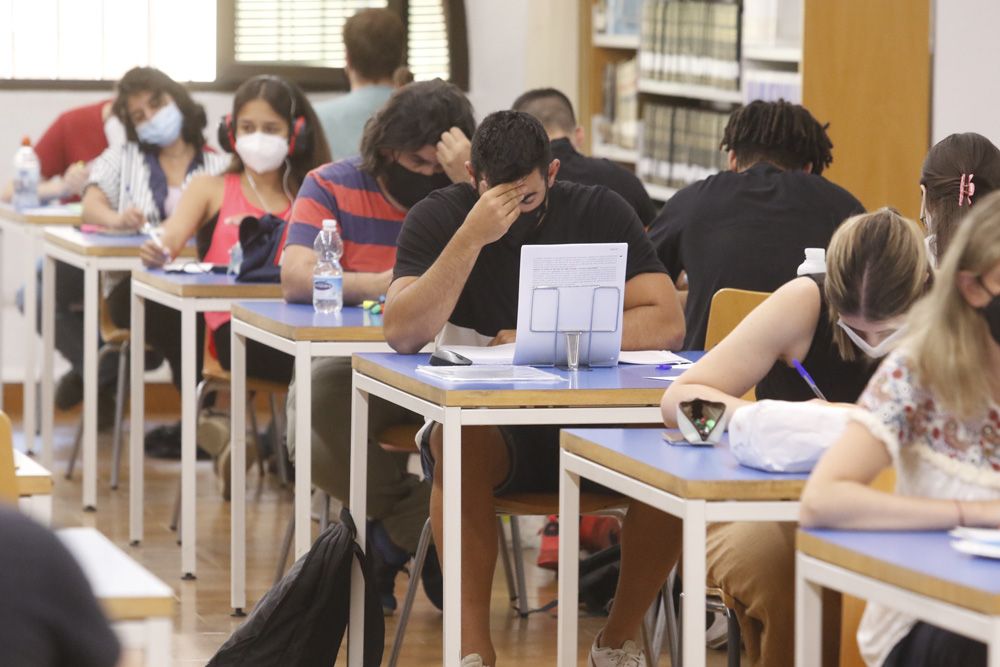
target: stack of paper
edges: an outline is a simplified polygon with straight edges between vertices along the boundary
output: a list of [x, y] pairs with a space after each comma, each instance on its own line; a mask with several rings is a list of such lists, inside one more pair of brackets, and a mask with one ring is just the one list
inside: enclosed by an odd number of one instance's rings
[[566, 378], [529, 366], [497, 365], [449, 366], [421, 366], [416, 367], [418, 372], [445, 381], [455, 383], [498, 383], [502, 384], [532, 382], [543, 383], [553, 383], [566, 382]]
[[[443, 346], [443, 348], [458, 354], [472, 361], [473, 365], [509, 365], [513, 363], [515, 343], [489, 347], [456, 345]], [[672, 352], [664, 350], [645, 350], [643, 351], [621, 351], [619, 357], [619, 364], [636, 365], [656, 365], [669, 364], [672, 368], [681, 369], [691, 366], [693, 362]]]
[[979, 528], [959, 527], [954, 529], [949, 533], [953, 538], [952, 547], [961, 552], [971, 555], [996, 559], [1000, 559], [1000, 530]]

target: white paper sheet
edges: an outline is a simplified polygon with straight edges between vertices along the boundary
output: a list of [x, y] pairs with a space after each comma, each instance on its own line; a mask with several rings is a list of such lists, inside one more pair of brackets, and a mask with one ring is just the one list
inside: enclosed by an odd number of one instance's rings
[[539, 369], [527, 366], [499, 365], [445, 366], [422, 366], [417, 366], [417, 372], [449, 382], [456, 383], [512, 383], [519, 382], [558, 383], [568, 381], [564, 378]]
[[566, 332], [580, 332], [579, 361], [581, 366], [613, 366], [618, 362], [621, 341], [625, 275], [628, 246], [624, 243], [576, 244], [522, 246], [521, 253], [517, 331], [514, 356], [514, 364], [543, 365], [566, 365]]
[[642, 350], [640, 351], [621, 351], [618, 360], [620, 364], [648, 365], [670, 364], [677, 367], [691, 365], [693, 362], [672, 352], [664, 350]]

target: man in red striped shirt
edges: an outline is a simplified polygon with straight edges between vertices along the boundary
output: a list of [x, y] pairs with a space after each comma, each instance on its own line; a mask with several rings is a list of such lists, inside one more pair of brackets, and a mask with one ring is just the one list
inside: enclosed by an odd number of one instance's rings
[[[285, 301], [309, 303], [311, 298], [316, 255], [312, 247], [325, 219], [335, 219], [345, 247], [342, 259], [344, 305], [349, 305], [384, 295], [390, 283], [396, 255], [396, 241], [408, 209], [434, 190], [468, 178], [465, 168], [469, 155], [469, 137], [476, 128], [471, 105], [456, 86], [437, 80], [404, 85], [367, 123], [361, 141], [361, 156], [325, 165], [309, 173], [294, 202], [282, 261], [281, 280]], [[417, 415], [373, 397], [369, 409], [369, 538], [376, 564], [376, 576], [384, 611], [391, 614], [396, 605], [392, 592], [394, 577], [414, 552], [429, 511], [430, 484], [407, 472], [407, 454], [384, 452], [376, 437], [390, 425], [423, 422]], [[349, 488], [351, 401], [351, 367], [349, 358], [315, 360], [312, 372], [312, 473], [314, 483], [333, 497], [346, 502]], [[430, 554], [423, 584], [432, 602], [440, 606], [440, 571]], [[289, 390], [288, 447], [294, 453], [294, 391]]]

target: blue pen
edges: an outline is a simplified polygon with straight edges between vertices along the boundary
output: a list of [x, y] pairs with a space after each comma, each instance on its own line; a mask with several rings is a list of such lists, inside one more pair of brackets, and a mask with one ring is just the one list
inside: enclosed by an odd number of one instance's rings
[[666, 363], [665, 364], [661, 364], [656, 367], [656, 370], [670, 370], [674, 368], [674, 364]]
[[793, 359], [792, 362], [794, 367], [798, 373], [808, 385], [816, 397], [824, 401], [827, 401], [826, 397], [822, 393], [814, 380], [808, 372], [797, 359]]

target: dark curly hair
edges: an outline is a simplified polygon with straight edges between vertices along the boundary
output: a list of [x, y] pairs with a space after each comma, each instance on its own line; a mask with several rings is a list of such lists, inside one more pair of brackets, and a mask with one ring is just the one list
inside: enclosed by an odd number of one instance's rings
[[360, 147], [362, 161], [361, 169], [376, 177], [382, 176], [395, 159], [392, 154], [416, 151], [427, 145], [435, 145], [440, 141], [441, 135], [453, 127], [457, 127], [467, 136], [471, 136], [475, 129], [473, 109], [469, 101], [457, 86], [438, 79], [429, 81], [412, 83], [397, 89], [383, 107], [368, 120], [365, 126]]
[[529, 113], [505, 110], [492, 113], [483, 120], [472, 139], [470, 161], [477, 181], [485, 179], [489, 186], [516, 181], [538, 169], [544, 179], [552, 157], [548, 136], [540, 121]]
[[[160, 70], [150, 67], [135, 67], [128, 71], [117, 83], [116, 96], [112, 106], [112, 111], [123, 123], [128, 141], [139, 142], [135, 127], [127, 111], [127, 101], [129, 96], [142, 92], [151, 92], [154, 98], [158, 98], [164, 94], [168, 94], [177, 106], [183, 118], [181, 135], [185, 142], [200, 151], [205, 145], [203, 131], [208, 123], [204, 107], [194, 101], [185, 87], [173, 80]], [[157, 149], [143, 144], [144, 149]]]
[[821, 125], [805, 107], [781, 99], [775, 102], [755, 101], [734, 111], [729, 118], [720, 147], [724, 150], [734, 151], [738, 168], [745, 168], [761, 161], [770, 162], [784, 169], [802, 169], [811, 164], [812, 173], [819, 175], [832, 163], [832, 144], [826, 132], [829, 124]]

